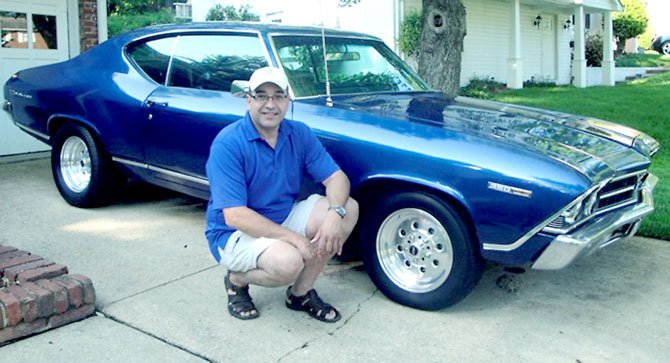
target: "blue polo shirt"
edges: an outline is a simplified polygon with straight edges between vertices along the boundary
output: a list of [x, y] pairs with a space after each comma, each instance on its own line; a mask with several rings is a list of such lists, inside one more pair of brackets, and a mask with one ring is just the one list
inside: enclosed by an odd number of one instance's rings
[[247, 111], [245, 117], [225, 128], [217, 135], [212, 144], [206, 170], [210, 186], [210, 195], [206, 215], [206, 234], [212, 255], [220, 262], [219, 248], [223, 249], [229, 237], [235, 230], [226, 224], [222, 212], [224, 208], [246, 206], [278, 224], [282, 223], [287, 217], [299, 193], [302, 179], [305, 174], [319, 184], [340, 168], [325, 149], [309, 127], [300, 122], [284, 119], [280, 125], [277, 142], [274, 149], [260, 137]]

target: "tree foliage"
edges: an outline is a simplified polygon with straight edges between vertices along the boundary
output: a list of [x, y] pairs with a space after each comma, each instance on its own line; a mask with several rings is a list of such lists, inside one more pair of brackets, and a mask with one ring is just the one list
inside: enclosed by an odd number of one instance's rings
[[107, 0], [107, 9], [109, 15], [136, 15], [159, 12], [162, 10], [171, 10], [174, 2], [173, 0]]
[[108, 35], [113, 36], [134, 29], [152, 25], [164, 24], [177, 22], [174, 16], [173, 4], [176, 2], [184, 2], [185, 0], [178, 1], [168, 0], [107, 0], [108, 24]]
[[339, 0], [339, 2], [338, 6], [341, 7], [350, 7], [360, 2], [362, 0]]
[[633, 38], [644, 33], [647, 27], [648, 19], [645, 5], [643, 0], [622, 0], [622, 4], [624, 5], [624, 12], [615, 13], [613, 19], [613, 28], [614, 34], [617, 39], [617, 46], [618, 52], [623, 51], [626, 39]]
[[242, 5], [237, 9], [231, 5], [224, 6], [220, 4], [217, 4], [209, 10], [205, 20], [210, 21], [259, 21], [260, 17], [256, 14], [250, 11], [251, 7], [250, 5]]

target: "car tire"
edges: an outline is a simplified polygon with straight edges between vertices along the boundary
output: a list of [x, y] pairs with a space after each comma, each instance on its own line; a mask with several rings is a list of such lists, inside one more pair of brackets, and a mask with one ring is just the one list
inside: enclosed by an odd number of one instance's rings
[[366, 270], [374, 283], [389, 299], [404, 305], [425, 310], [438, 310], [452, 305], [463, 299], [475, 287], [481, 276], [484, 264], [473, 242], [472, 234], [460, 214], [451, 206], [428, 194], [414, 192], [397, 194], [386, 198], [378, 198], [374, 204], [375, 209], [368, 214], [360, 228], [359, 242]]
[[113, 194], [116, 177], [111, 164], [111, 160], [86, 128], [72, 124], [66, 124], [58, 128], [53, 138], [51, 158], [52, 173], [57, 187], [62, 197], [73, 206], [85, 208], [100, 206], [109, 202]]
[[660, 47], [660, 53], [666, 55], [670, 55], [670, 40], [662, 43]]

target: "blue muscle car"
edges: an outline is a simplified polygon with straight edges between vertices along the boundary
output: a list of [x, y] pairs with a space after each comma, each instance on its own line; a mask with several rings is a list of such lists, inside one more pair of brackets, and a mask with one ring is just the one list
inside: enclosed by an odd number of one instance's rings
[[651, 158], [660, 145], [643, 133], [605, 121], [463, 97], [450, 98], [431, 89], [378, 38], [359, 33], [325, 30], [325, 49], [320, 28], [238, 23], [205, 23], [144, 28], [115, 37], [69, 61], [20, 71], [4, 84], [5, 107], [19, 128], [52, 146], [52, 171], [61, 196], [73, 206], [90, 207], [108, 203], [125, 175], [200, 198], [208, 199], [209, 187], [204, 168], [211, 142], [220, 129], [243, 116], [246, 102], [236, 94], [255, 69], [269, 65], [282, 68], [290, 81], [293, 100], [286, 117], [309, 124], [352, 181], [352, 195], [361, 203], [361, 217], [351, 247], [358, 247], [372, 281], [392, 300], [421, 309], [439, 309], [456, 303], [469, 293], [480, 278], [485, 261], [557, 270], [601, 247], [634, 235], [642, 219], [654, 210], [652, 192], [658, 178], [648, 173]]

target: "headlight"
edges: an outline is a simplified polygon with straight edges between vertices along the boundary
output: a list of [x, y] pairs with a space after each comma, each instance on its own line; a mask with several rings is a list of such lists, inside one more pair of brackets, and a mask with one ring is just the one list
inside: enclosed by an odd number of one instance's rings
[[598, 197], [597, 192], [605, 183], [594, 186], [572, 202], [566, 207], [557, 213], [553, 219], [543, 228], [543, 232], [554, 234], [566, 234], [571, 228], [589, 217], [592, 213]]

